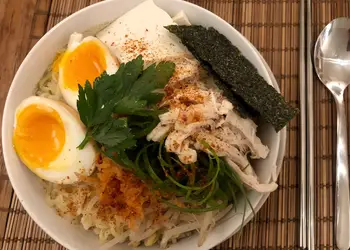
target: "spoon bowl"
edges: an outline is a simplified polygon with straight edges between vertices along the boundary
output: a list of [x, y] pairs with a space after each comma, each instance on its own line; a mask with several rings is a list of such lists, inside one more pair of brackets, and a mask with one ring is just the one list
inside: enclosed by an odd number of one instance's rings
[[314, 53], [314, 66], [317, 74], [322, 83], [328, 88], [333, 95], [335, 99], [337, 110], [337, 136], [336, 171], [335, 220], [335, 225], [336, 241], [337, 245], [340, 250], [348, 250], [350, 246], [349, 234], [350, 236], [350, 207], [349, 180], [347, 140], [347, 131], [345, 110], [344, 101], [344, 92], [346, 88], [350, 83], [350, 18], [336, 18], [324, 28], [316, 41]]
[[350, 18], [337, 18], [327, 25], [321, 33], [318, 38], [315, 47], [314, 60], [315, 64], [316, 72], [321, 81], [325, 84], [335, 81], [337, 82], [341, 82], [346, 84], [350, 84]]

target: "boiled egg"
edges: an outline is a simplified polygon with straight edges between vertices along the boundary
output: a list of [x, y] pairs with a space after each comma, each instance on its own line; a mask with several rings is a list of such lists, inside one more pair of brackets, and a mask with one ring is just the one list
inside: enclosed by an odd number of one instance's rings
[[13, 143], [15, 150], [22, 161], [29, 169], [41, 178], [50, 182], [62, 184], [70, 184], [78, 181], [78, 176], [82, 175], [89, 176], [94, 170], [97, 153], [92, 142], [90, 142], [81, 150], [76, 147], [85, 139], [86, 130], [83, 124], [82, 124], [76, 111], [64, 103], [42, 97], [33, 96], [26, 99], [20, 104], [16, 110], [13, 139]]
[[[105, 70], [108, 75], [114, 74], [117, 71], [119, 64], [117, 59], [113, 56], [111, 54], [107, 46], [103, 44], [100, 40], [92, 36], [85, 37], [83, 40], [83, 35], [78, 33], [73, 33], [70, 38], [67, 49], [59, 59], [58, 67], [59, 69], [59, 77], [58, 81], [60, 90], [65, 101], [73, 108], [77, 109], [78, 89], [79, 84], [84, 87], [88, 80], [92, 86], [95, 79], [101, 75]], [[57, 65], [57, 62], [53, 63]]]

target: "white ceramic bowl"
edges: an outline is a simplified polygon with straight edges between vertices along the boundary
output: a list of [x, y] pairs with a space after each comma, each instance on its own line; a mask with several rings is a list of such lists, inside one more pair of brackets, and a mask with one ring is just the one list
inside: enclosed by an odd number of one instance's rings
[[[71, 33], [76, 32], [83, 32], [95, 26], [115, 19], [141, 2], [143, 0], [108, 0], [88, 7], [70, 16], [50, 30], [34, 47], [27, 56], [20, 67], [12, 83], [6, 102], [3, 119], [2, 138], [3, 152], [8, 173], [13, 187], [23, 206], [36, 223], [55, 240], [69, 249], [94, 250], [100, 245], [98, 238], [91, 232], [85, 231], [79, 226], [74, 226], [57, 215], [45, 202], [43, 189], [37, 178], [21, 163], [12, 146], [12, 137], [15, 109], [23, 99], [33, 94], [33, 89], [49, 64], [53, 59], [57, 50], [61, 48], [66, 44]], [[176, 14], [179, 10], [184, 10], [193, 24], [199, 24], [205, 26], [212, 26], [227, 37], [235, 45], [239, 48], [242, 52], [257, 68], [259, 72], [266, 80], [270, 84], [278, 89], [275, 78], [263, 59], [249, 41], [222, 19], [210, 12], [193, 4], [179, 0], [154, 0], [157, 5], [172, 15]], [[279, 171], [283, 159], [286, 135], [285, 128], [277, 134], [272, 127], [263, 125], [260, 129], [260, 136], [265, 144], [269, 146], [271, 151], [267, 159], [256, 162], [254, 166], [261, 181], [265, 183], [270, 181], [272, 172]], [[169, 248], [175, 250], [192, 249], [209, 249], [223, 241], [239, 230], [242, 221], [242, 215], [233, 216], [233, 211], [223, 222], [218, 224], [210, 234], [202, 247], [197, 247], [197, 235], [180, 241], [176, 244]], [[268, 195], [250, 192], [249, 198], [256, 211], [260, 209]], [[125, 244], [117, 245], [114, 249], [128, 250], [132, 248]], [[252, 219], [252, 211], [247, 211], [245, 223]], [[238, 213], [242, 213], [243, 209], [243, 203], [238, 208]], [[146, 248], [150, 250], [158, 249], [158, 246]]]

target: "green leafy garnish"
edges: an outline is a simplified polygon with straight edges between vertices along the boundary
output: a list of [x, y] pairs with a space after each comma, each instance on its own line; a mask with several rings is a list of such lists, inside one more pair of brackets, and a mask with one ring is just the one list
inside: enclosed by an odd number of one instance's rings
[[[136, 139], [146, 135], [145, 132], [149, 132], [158, 124], [158, 115], [165, 111], [157, 108], [156, 104], [163, 96], [161, 91], [167, 83], [173, 74], [175, 69], [175, 64], [171, 62], [162, 62], [158, 64], [153, 64], [143, 71], [144, 63], [141, 55], [135, 59], [125, 64], [121, 64], [117, 72], [113, 75], [109, 75], [105, 72], [94, 81], [93, 85], [87, 81], [84, 87], [79, 84], [79, 97], [77, 102], [77, 106], [80, 118], [88, 130], [85, 138], [82, 143], [78, 146], [81, 150], [92, 139], [98, 143], [105, 151], [119, 153], [136, 145]], [[137, 124], [141, 122], [147, 126], [140, 128]]]

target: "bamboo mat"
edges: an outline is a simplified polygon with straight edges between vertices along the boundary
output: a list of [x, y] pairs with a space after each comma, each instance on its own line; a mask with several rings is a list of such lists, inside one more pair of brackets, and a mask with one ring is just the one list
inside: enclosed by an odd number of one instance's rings
[[[188, 0], [213, 12], [223, 18], [237, 29], [255, 45], [270, 66], [287, 101], [299, 107], [299, 12], [300, 0]], [[279, 189], [273, 193], [259, 212], [255, 224], [250, 223], [246, 226], [240, 239], [233, 237], [215, 248], [222, 250], [236, 249], [249, 250], [270, 250], [298, 249], [299, 223], [299, 186], [300, 140], [299, 119], [295, 118], [290, 124], [288, 131], [288, 143], [283, 167], [278, 181]], [[2, 111], [7, 91], [14, 74], [26, 54], [44, 33], [64, 18], [78, 10], [100, 0], [0, 0], [0, 57], [2, 61], [0, 65], [0, 110]], [[332, 236], [333, 208], [332, 162], [335, 162], [335, 110], [331, 96], [315, 77], [315, 101], [316, 169], [317, 174], [315, 178], [317, 190], [316, 197], [316, 239], [317, 249], [334, 249]], [[34, 223], [26, 213], [13, 192], [7, 176], [2, 157], [0, 157], [0, 250], [22, 249], [29, 250], [48, 249], [46, 250], [65, 249], [57, 244]], [[349, 15], [350, 5], [348, 0], [314, 0], [313, 29], [314, 39], [328, 21], [337, 16]], [[350, 125], [350, 116], [348, 112], [348, 122]], [[349, 101], [349, 93], [345, 99]]]
[[[315, 138], [315, 153], [316, 157], [315, 161], [316, 167], [315, 171], [316, 199], [316, 219], [315, 223], [316, 237], [315, 241], [321, 249], [333, 249], [334, 244], [333, 231], [333, 223], [334, 219], [333, 214], [334, 188], [333, 181], [335, 177], [335, 173], [336, 147], [336, 109], [331, 95], [314, 74], [314, 110], [315, 126], [314, 130]], [[350, 16], [350, 1], [319, 1], [314, 2], [312, 6], [313, 10], [312, 23], [313, 23], [312, 34], [314, 42], [326, 24], [333, 19], [342, 16]], [[347, 122], [349, 127], [350, 121], [350, 92], [346, 91], [345, 95], [347, 114]]]

